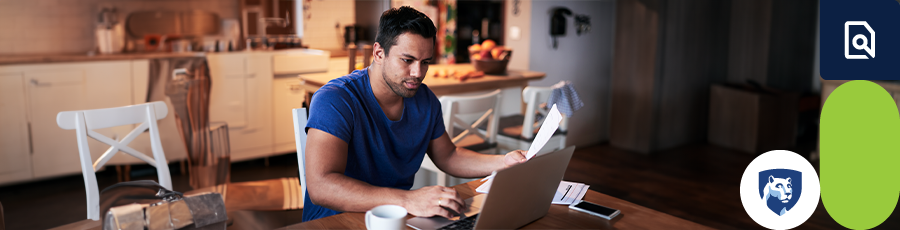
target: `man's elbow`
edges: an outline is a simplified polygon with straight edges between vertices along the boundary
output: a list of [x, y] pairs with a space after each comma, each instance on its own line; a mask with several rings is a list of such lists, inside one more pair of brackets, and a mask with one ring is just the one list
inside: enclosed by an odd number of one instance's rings
[[333, 196], [335, 192], [329, 191], [329, 184], [323, 184], [329, 182], [321, 182], [325, 180], [321, 180], [311, 183], [308, 180], [307, 192], [309, 196], [311, 203], [320, 206], [333, 210], [340, 211], [340, 207], [336, 207], [331, 196]]

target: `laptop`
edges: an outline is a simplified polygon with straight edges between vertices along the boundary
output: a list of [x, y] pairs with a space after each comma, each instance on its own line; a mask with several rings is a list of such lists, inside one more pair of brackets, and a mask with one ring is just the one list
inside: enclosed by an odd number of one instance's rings
[[575, 148], [574, 145], [563, 149], [537, 156], [526, 162], [497, 172], [493, 180], [489, 193], [478, 195], [465, 201], [469, 210], [465, 211], [465, 218], [456, 217], [451, 219], [438, 216], [434, 217], [416, 217], [408, 220], [407, 225], [415, 229], [516, 229], [534, 221], [546, 215]]

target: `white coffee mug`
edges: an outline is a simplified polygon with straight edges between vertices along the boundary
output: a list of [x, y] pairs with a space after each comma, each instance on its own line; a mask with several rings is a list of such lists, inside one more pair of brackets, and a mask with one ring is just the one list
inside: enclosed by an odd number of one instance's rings
[[400, 230], [405, 228], [406, 222], [407, 210], [401, 206], [393, 205], [380, 205], [366, 212], [365, 219], [366, 228], [370, 230]]

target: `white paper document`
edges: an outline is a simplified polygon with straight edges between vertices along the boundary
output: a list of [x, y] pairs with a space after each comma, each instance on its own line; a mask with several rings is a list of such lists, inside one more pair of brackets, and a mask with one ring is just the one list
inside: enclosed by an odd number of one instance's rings
[[590, 185], [585, 185], [587, 184], [565, 181], [561, 181], [551, 204], [560, 204], [567, 205], [571, 204], [576, 201], [582, 200], [586, 193]]
[[[542, 124], [529, 149], [526, 153], [526, 159], [529, 160], [537, 154], [549, 140], [558, 128], [562, 117], [555, 103], [548, 113], [547, 117]], [[488, 193], [494, 176], [497, 172], [493, 172], [490, 176], [483, 178], [482, 181], [486, 180], [488, 181], [476, 188], [476, 192], [483, 193]]]
[[530, 159], [536, 155], [543, 147], [549, 140], [558, 128], [562, 117], [560, 113], [557, 108], [556, 104], [553, 104], [547, 116], [542, 124], [529, 149], [526, 154], [526, 158]]

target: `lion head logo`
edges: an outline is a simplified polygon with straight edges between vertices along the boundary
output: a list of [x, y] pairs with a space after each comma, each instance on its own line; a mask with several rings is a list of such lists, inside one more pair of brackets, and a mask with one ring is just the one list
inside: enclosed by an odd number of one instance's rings
[[788, 169], [771, 169], [760, 172], [760, 195], [763, 202], [765, 202], [769, 209], [779, 216], [784, 215], [794, 207], [801, 191], [800, 180], [803, 178], [801, 172]]
[[768, 182], [765, 190], [763, 199], [766, 200], [770, 198], [775, 198], [779, 199], [783, 203], [788, 203], [792, 196], [792, 189], [791, 178], [789, 177], [785, 179], [781, 178], [775, 178], [771, 174], [768, 178]]

